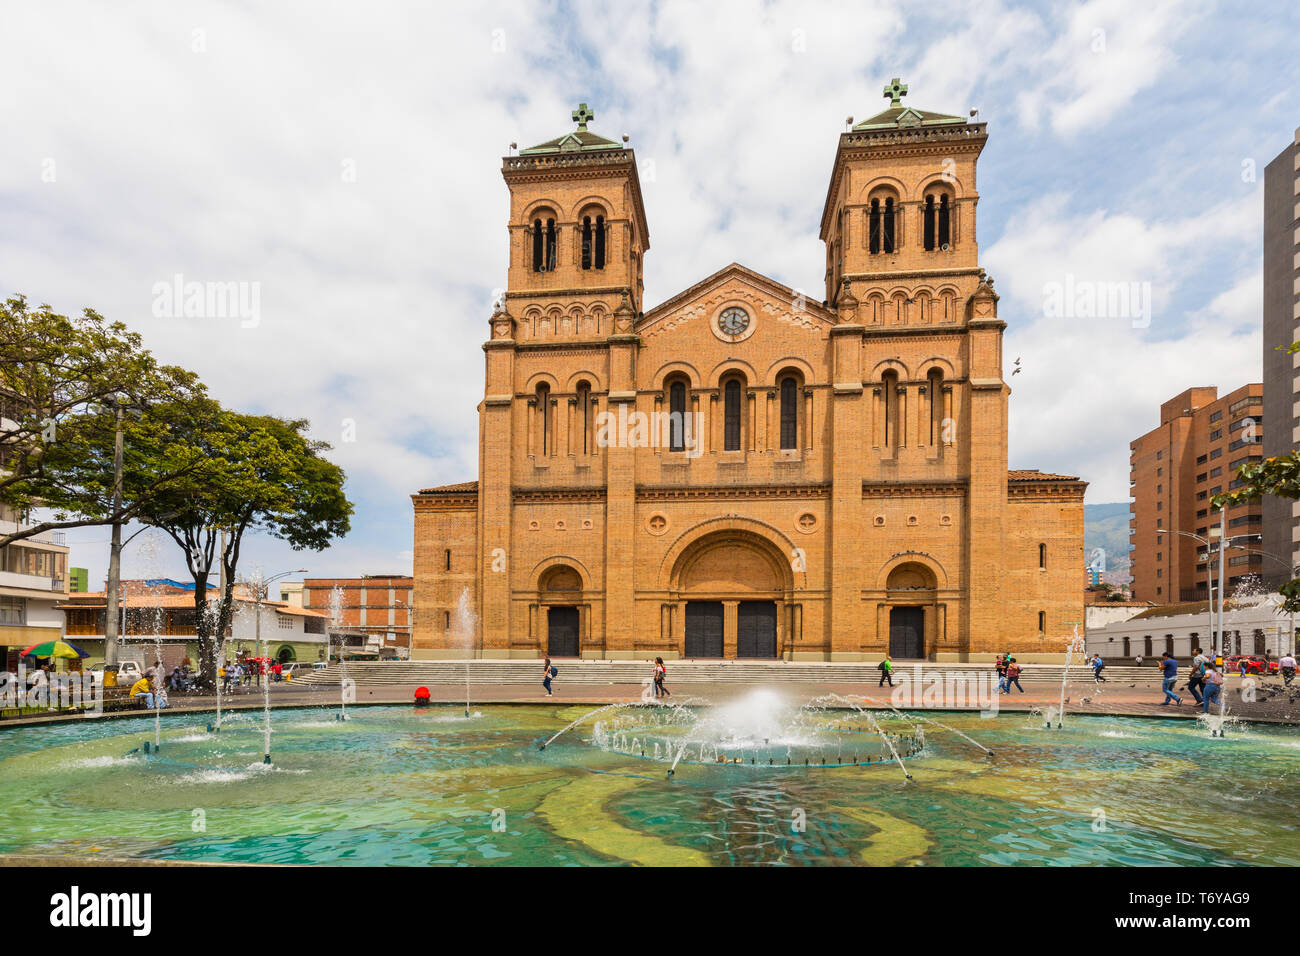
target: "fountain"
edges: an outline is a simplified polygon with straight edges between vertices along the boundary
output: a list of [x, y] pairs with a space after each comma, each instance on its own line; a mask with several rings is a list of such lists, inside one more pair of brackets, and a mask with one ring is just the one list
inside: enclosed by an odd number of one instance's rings
[[[343, 597], [341, 587], [336, 584], [331, 591], [329, 603], [329, 623], [327, 627], [327, 650], [326, 657], [327, 665], [330, 656], [331, 636], [332, 631], [340, 627], [343, 619], [342, 605]], [[340, 649], [340, 710], [335, 718], [340, 721], [347, 720], [346, 706], [348, 694], [348, 687], [346, 675], [346, 641]]]
[[[665, 703], [653, 699], [602, 705], [575, 719], [537, 747], [543, 751], [572, 729], [597, 716], [610, 715], [593, 726], [592, 743], [603, 751], [669, 763], [667, 777], [674, 777], [679, 764], [731, 764], [772, 767], [836, 768], [896, 762], [908, 780], [912, 776], [902, 762], [924, 748], [924, 732], [905, 721], [891, 733], [877, 718], [893, 719], [882, 711], [878, 715], [848, 699], [829, 694], [794, 708], [771, 690], [758, 689], [737, 700], [718, 707], [700, 708], [693, 699]], [[835, 705], [846, 705], [852, 712], [848, 717], [828, 708]], [[878, 750], [870, 746], [871, 739], [878, 741]]]
[[226, 656], [224, 635], [217, 632], [220, 604], [207, 599], [204, 604], [202, 613], [209, 623], [208, 632], [216, 646], [215, 679], [215, 721], [207, 726], [207, 732], [212, 733], [220, 732], [222, 720], [222, 673], [229, 662]]
[[465, 646], [465, 686], [466, 690], [465, 707], [465, 716], [468, 720], [471, 716], [470, 687], [470, 661], [474, 651], [477, 622], [468, 588], [463, 588], [459, 597], [453, 623], [453, 633]]
[[[1069, 680], [1070, 668], [1076, 651], [1082, 652], [1085, 645], [1085, 638], [1079, 634], [1079, 622], [1067, 622], [1073, 624], [1073, 634], [1067, 645], [1061, 684], [1059, 705], [1055, 712], [1057, 730], [1062, 728], [1066, 701], [1067, 703], [1066, 693]], [[1053, 714], [1050, 706], [1047, 710], [1047, 726], [1050, 728]]]

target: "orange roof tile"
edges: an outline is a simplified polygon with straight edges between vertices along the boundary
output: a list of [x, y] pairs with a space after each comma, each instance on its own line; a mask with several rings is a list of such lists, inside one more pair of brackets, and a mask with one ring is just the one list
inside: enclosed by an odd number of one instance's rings
[[421, 489], [418, 494], [446, 494], [465, 493], [472, 492], [476, 493], [478, 489], [478, 481], [476, 480]]

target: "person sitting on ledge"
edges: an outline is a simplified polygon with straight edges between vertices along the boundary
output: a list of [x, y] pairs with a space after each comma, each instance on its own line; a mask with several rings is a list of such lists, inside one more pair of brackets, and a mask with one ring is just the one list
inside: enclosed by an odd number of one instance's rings
[[[144, 708], [149, 709], [155, 708], [155, 687], [152, 679], [154, 673], [152, 669], [133, 684], [128, 694], [132, 699], [143, 698]], [[165, 702], [159, 695], [158, 704], [159, 708], [167, 706]]]

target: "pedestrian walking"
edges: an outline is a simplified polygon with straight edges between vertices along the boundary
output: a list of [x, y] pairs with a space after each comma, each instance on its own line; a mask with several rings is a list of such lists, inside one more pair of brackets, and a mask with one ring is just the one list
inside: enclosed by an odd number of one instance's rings
[[1209, 663], [1208, 659], [1198, 646], [1194, 651], [1191, 674], [1188, 681], [1187, 690], [1191, 693], [1198, 704], [1203, 703], [1203, 692], [1206, 669]]
[[663, 661], [662, 657], [656, 657], [655, 662], [654, 687], [656, 696], [671, 696], [670, 692], [666, 687], [665, 683], [666, 675], [666, 666]]
[[1279, 659], [1279, 664], [1280, 672], [1283, 678], [1284, 685], [1289, 686], [1292, 682], [1295, 676], [1297, 666], [1295, 657], [1289, 651]]
[[1219, 704], [1222, 710], [1221, 695], [1224, 679], [1222, 674], [1211, 664], [1207, 663], [1205, 671], [1204, 688], [1205, 692], [1202, 704], [1203, 708], [1203, 713], [1207, 713], [1211, 704]]
[[995, 669], [997, 676], [999, 693], [1007, 691], [1007, 681], [1006, 677], [1007, 667], [1007, 659], [1005, 654], [998, 654], [995, 663]]
[[888, 681], [890, 688], [894, 686], [892, 679], [892, 674], [893, 666], [889, 655], [887, 651], [878, 666], [881, 673], [880, 681], [877, 686], [883, 686]]
[[1161, 703], [1162, 707], [1169, 704], [1171, 700], [1176, 704], [1182, 704], [1182, 698], [1174, 692], [1177, 679], [1178, 661], [1166, 650], [1158, 664], [1163, 674], [1163, 687], [1165, 698]]
[[1006, 693], [1009, 694], [1012, 685], [1018, 688], [1023, 695], [1024, 689], [1019, 680], [1019, 676], [1022, 669], [1014, 657], [1008, 657], [1006, 661], [1006, 674], [1005, 681]]
[[1102, 672], [1105, 667], [1105, 663], [1099, 654], [1095, 654], [1092, 660], [1092, 666], [1094, 674], [1094, 681], [1097, 683], [1106, 682], [1107, 679], [1103, 676]]
[[546, 657], [544, 661], [544, 674], [543, 685], [546, 690], [547, 696], [553, 696], [552, 685], [552, 680], [558, 675], [558, 670], [552, 663], [550, 658]]

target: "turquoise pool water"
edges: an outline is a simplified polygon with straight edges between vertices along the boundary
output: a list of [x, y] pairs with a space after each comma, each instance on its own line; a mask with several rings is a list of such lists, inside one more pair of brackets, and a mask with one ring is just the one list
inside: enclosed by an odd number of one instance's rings
[[1058, 732], [1025, 715], [937, 715], [997, 752], [991, 760], [950, 732], [927, 726], [924, 750], [904, 762], [915, 778], [907, 783], [896, 762], [822, 769], [684, 760], [670, 780], [664, 762], [595, 747], [592, 724], [578, 726], [541, 753], [536, 744], [589, 710], [571, 706], [486, 706], [468, 721], [457, 708], [356, 707], [342, 724], [329, 709], [275, 711], [272, 766], [263, 766], [261, 716], [236, 715], [217, 736], [205, 733], [205, 716], [164, 717], [160, 757], [126, 754], [154, 736], [151, 717], [0, 731], [0, 851], [202, 861], [419, 865], [604, 865], [633, 863], [695, 865], [1300, 864], [1300, 732], [1295, 728], [1237, 727], [1220, 740], [1190, 721], [1076, 717]]

